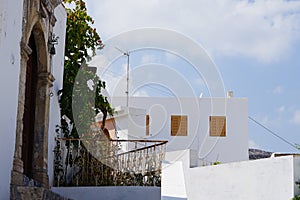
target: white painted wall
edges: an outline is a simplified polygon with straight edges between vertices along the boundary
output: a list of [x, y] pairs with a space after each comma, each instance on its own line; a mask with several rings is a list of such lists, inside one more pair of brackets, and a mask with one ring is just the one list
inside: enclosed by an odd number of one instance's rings
[[[300, 180], [300, 156], [291, 156], [275, 157], [251, 161], [247, 161], [200, 167], [190, 168], [189, 165], [191, 158], [190, 151], [186, 150], [182, 151], [168, 152], [166, 155], [166, 164], [163, 165], [162, 172], [162, 196], [164, 196], [168, 199], [177, 199], [180, 197], [184, 186], [189, 200], [207, 199], [212, 200], [219, 200], [223, 199], [238, 200], [242, 199], [244, 200], [291, 199], [294, 195], [298, 195], [300, 191], [298, 187], [296, 187], [295, 182]], [[179, 154], [182, 154], [181, 159], [173, 163], [169, 160], [172, 160]], [[168, 192], [169, 188], [174, 188], [180, 186], [180, 188], [174, 191]], [[178, 173], [180, 178], [174, 181], [174, 177], [177, 177]], [[182, 163], [182, 168], [178, 167], [178, 163]], [[184, 180], [182, 180], [182, 173], [184, 176]]]
[[[0, 108], [1, 112], [0, 117], [1, 136], [0, 145], [0, 158], [1, 162], [0, 179], [0, 200], [5, 200], [9, 199], [10, 185], [10, 180], [15, 144], [16, 126], [19, 86], [20, 62], [20, 44], [22, 32], [22, 23], [23, 1], [15, 0], [0, 0], [0, 57], [2, 73], [0, 73], [0, 85], [1, 101]], [[54, 83], [53, 91], [56, 95], [56, 90], [59, 89], [62, 82], [62, 69], [64, 49], [65, 27], [66, 14], [63, 7], [59, 6], [55, 11], [55, 14], [58, 20], [54, 31], [60, 38], [59, 44], [56, 48], [57, 52], [53, 61], [54, 69], [53, 73], [56, 79]], [[52, 146], [51, 141], [53, 141], [53, 129], [52, 124], [56, 124], [57, 114], [59, 111], [57, 108], [57, 97], [53, 96], [51, 99], [50, 115], [49, 146], [49, 156], [52, 152]], [[52, 163], [49, 163], [49, 170], [50, 178], [52, 175]]]
[[[167, 151], [171, 151], [189, 149], [197, 150], [198, 164], [220, 161], [223, 163], [244, 160], [248, 160], [248, 103], [246, 98], [216, 98], [212, 99], [208, 98], [196, 98], [138, 97], [131, 97], [129, 101], [131, 107], [141, 108], [146, 110], [146, 113], [150, 115], [150, 137], [146, 137], [145, 132], [145, 128], [143, 126], [141, 138], [164, 140], [168, 140]], [[209, 137], [209, 115], [226, 115], [227, 125], [227, 137]], [[171, 115], [188, 115], [188, 136], [171, 136], [170, 132], [171, 122]], [[125, 104], [126, 98], [122, 97], [112, 97], [112, 104], [114, 107]], [[145, 116], [140, 116], [143, 121], [145, 127]], [[129, 131], [130, 135], [132, 133], [130, 129]]]
[[182, 165], [185, 172], [187, 168], [188, 169], [193, 166], [193, 163], [195, 158], [191, 158], [191, 151], [193, 150], [187, 149], [186, 150], [182, 150], [166, 152], [164, 161], [168, 163], [172, 163], [173, 162], [178, 161], [182, 162]]
[[[294, 166], [293, 156], [285, 156], [283, 157], [270, 158], [257, 160], [223, 164], [215, 166], [199, 167], [189, 169], [190, 182], [186, 183], [187, 187], [188, 197], [189, 200], [207, 199], [212, 200], [228, 199], [235, 200], [247, 200], [286, 199], [291, 199], [294, 195], [294, 173], [300, 170], [300, 165]], [[299, 161], [297, 157], [297, 163]]]
[[[145, 109], [133, 108], [120, 107], [119, 111], [115, 114], [114, 118], [116, 122], [116, 127], [118, 131], [118, 135], [120, 139], [137, 139], [145, 136], [145, 119], [146, 111]], [[128, 130], [130, 133], [132, 134], [128, 134]]]
[[[170, 174], [179, 173], [183, 173], [184, 177], [185, 186], [187, 191], [190, 188], [186, 187], [192, 177], [189, 176], [189, 169], [196, 166], [197, 157], [194, 155], [196, 154], [195, 150], [185, 149], [187, 150], [182, 150], [176, 151], [166, 152], [164, 162], [169, 163], [177, 162], [181, 162], [182, 164], [182, 172], [176, 171], [173, 170], [171, 173], [170, 170], [172, 170], [172, 168], [164, 167], [162, 170], [162, 174], [166, 173], [165, 170], [169, 171], [169, 175]], [[164, 185], [162, 183], [162, 191], [164, 191], [163, 187], [168, 187], [169, 184], [173, 184], [172, 178], [170, 179], [167, 175], [162, 176], [162, 177]]]
[[0, 0], [0, 47], [1, 49], [1, 45], [2, 31], [2, 22], [3, 8], [3, 0]]
[[55, 8], [54, 13], [57, 20], [53, 31], [55, 35], [59, 37], [58, 43], [55, 47], [56, 53], [52, 58], [52, 73], [55, 79], [53, 86], [51, 89], [53, 95], [50, 99], [49, 127], [48, 136], [48, 167], [49, 183], [51, 187], [53, 183], [53, 150], [55, 146], [55, 141], [56, 131], [55, 133], [56, 125], [60, 125], [60, 110], [57, 92], [62, 88], [63, 84], [64, 55], [65, 43], [66, 23], [67, 15], [63, 6], [59, 4], [59, 6]]
[[[162, 178], [161, 199], [163, 200], [176, 200], [180, 199], [183, 200], [187, 200], [186, 186], [185, 185], [183, 165], [182, 161], [178, 161], [174, 162], [164, 162], [162, 166], [163, 170], [162, 171]], [[176, 172], [176, 175], [173, 173]]]
[[0, 143], [0, 158], [1, 162], [0, 179], [0, 200], [5, 200], [9, 199], [10, 175], [11, 174], [14, 151], [16, 128], [17, 109], [18, 101], [19, 76], [20, 66], [20, 48], [23, 6], [23, 1], [17, 0], [0, 0], [0, 40], [0, 59], [1, 63], [0, 84], [0, 92], [1, 96], [0, 107], [0, 128], [1, 126], [0, 135], [1, 138]]
[[[117, 130], [117, 134], [114, 139], [133, 140], [140, 139], [138, 138], [144, 137], [145, 131], [145, 120], [146, 110], [137, 108], [118, 106], [118, 107], [113, 108], [115, 109], [115, 113], [113, 117], [116, 123], [116, 125], [115, 129]], [[126, 151], [130, 149], [134, 148], [134, 143], [122, 143], [121, 147], [123, 151]], [[100, 113], [96, 116], [95, 121], [97, 122], [101, 122], [103, 117], [102, 113]], [[132, 133], [133, 134], [128, 134], [128, 132]], [[109, 116], [107, 119], [111, 118]]]
[[160, 196], [161, 191], [159, 187], [153, 187], [131, 186], [127, 186], [115, 187], [111, 187], [58, 187], [52, 188], [52, 192], [53, 191], [63, 196], [76, 200], [98, 200], [100, 199], [111, 200], [160, 200]]
[[[294, 183], [299, 182], [300, 182], [300, 156], [295, 156], [294, 159], [294, 181], [293, 181]], [[300, 195], [300, 191], [299, 186], [295, 184], [294, 187], [294, 191], [295, 195]]]

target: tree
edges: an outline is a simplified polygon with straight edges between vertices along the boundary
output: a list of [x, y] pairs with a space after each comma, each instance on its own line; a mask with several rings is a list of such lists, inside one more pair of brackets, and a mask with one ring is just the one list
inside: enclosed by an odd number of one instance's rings
[[[87, 13], [85, 2], [82, 0], [64, 0], [65, 5], [71, 5], [67, 9], [67, 14], [66, 39], [65, 50], [65, 55], [63, 84], [63, 88], [58, 92], [61, 95], [60, 100], [61, 116], [66, 116], [70, 119], [72, 124], [74, 124], [74, 120], [72, 106], [72, 101], [74, 101], [81, 106], [80, 112], [78, 117], [86, 119], [83, 123], [75, 126], [80, 127], [82, 132], [86, 131], [89, 127], [88, 122], [94, 119], [95, 115], [101, 111], [103, 114], [103, 124], [105, 124], [107, 114], [113, 114], [113, 110], [106, 97], [101, 94], [101, 89], [105, 87], [105, 82], [100, 80], [100, 78], [92, 72], [87, 70], [80, 70], [80, 68], [86, 64], [84, 63], [92, 57], [95, 53], [95, 49], [102, 49], [104, 46], [96, 29], [92, 27], [94, 20]], [[72, 135], [72, 137], [78, 137], [78, 128], [75, 127], [71, 130], [66, 130], [68, 127], [65, 119], [61, 118], [61, 129], [65, 136]], [[75, 80], [79, 79], [77, 77], [79, 70], [82, 76], [79, 78], [82, 82], [75, 84]], [[92, 88], [87, 85], [87, 81], [92, 81]], [[80, 98], [73, 97], [75, 96], [80, 97]], [[76, 92], [74, 89], [76, 86]]]
[[[104, 127], [107, 114], [113, 114], [113, 110], [106, 97], [101, 94], [101, 89], [105, 88], [105, 82], [101, 80], [94, 72], [90, 71], [86, 65], [86, 61], [90, 59], [95, 53], [95, 49], [102, 49], [104, 46], [96, 29], [92, 27], [94, 23], [93, 19], [88, 15], [84, 0], [64, 0], [65, 5], [66, 3], [67, 17], [65, 53], [63, 87], [59, 92], [60, 98], [59, 102], [61, 111], [61, 125], [58, 127], [57, 132], [60, 130], [66, 138], [79, 138], [79, 135], [90, 132], [90, 125], [94, 122], [94, 118], [99, 112], [103, 112], [103, 119], [102, 123]], [[81, 154], [77, 154], [76, 156], [72, 156], [74, 146], [77, 150], [88, 152], [84, 155], [89, 159], [93, 157], [92, 153], [88, 151], [86, 147], [89, 143], [78, 143], [82, 140], [67, 140], [65, 141], [57, 140], [54, 152], [55, 159], [54, 164], [54, 185], [68, 184], [68, 168], [77, 164], [82, 160]], [[65, 143], [66, 156], [64, 159], [61, 153], [61, 142]], [[69, 124], [64, 116], [70, 119]], [[97, 163], [103, 166], [98, 160]], [[76, 118], [72, 116], [76, 113]], [[74, 103], [77, 106], [73, 107]]]

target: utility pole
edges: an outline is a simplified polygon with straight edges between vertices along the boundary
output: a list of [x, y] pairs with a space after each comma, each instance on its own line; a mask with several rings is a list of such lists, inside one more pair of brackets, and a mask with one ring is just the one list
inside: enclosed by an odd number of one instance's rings
[[127, 70], [126, 75], [127, 73], [126, 82], [126, 92], [125, 90], [126, 96], [126, 107], [128, 107], [129, 101], [129, 68], [130, 56], [129, 51], [126, 51], [126, 52], [116, 47], [115, 48], [119, 51], [125, 56], [127, 56], [127, 68], [126, 72]]

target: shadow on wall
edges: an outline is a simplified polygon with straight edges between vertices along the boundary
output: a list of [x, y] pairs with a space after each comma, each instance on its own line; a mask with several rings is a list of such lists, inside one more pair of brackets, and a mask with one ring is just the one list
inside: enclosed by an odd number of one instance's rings
[[159, 187], [132, 186], [121, 186], [119, 187], [109, 186], [106, 187], [52, 187], [52, 191], [68, 198], [76, 200], [97, 200], [101, 199], [110, 200], [115, 200], [119, 199], [126, 200], [161, 200], [161, 188]]

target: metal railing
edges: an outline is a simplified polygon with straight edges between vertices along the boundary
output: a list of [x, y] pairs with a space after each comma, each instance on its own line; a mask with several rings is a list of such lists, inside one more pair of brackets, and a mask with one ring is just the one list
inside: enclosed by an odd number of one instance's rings
[[151, 140], [110, 140], [97, 138], [56, 138], [56, 146], [54, 150], [54, 176], [53, 185], [57, 187], [68, 186], [160, 186], [161, 182], [161, 165], [164, 158], [166, 145], [167, 141]]

